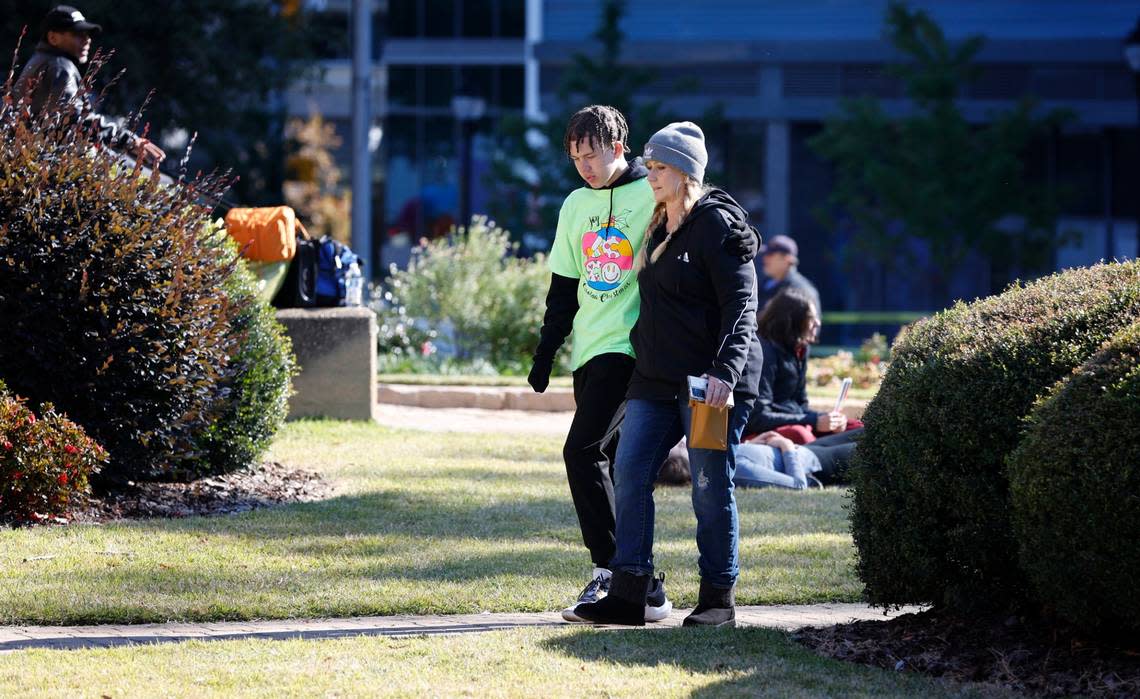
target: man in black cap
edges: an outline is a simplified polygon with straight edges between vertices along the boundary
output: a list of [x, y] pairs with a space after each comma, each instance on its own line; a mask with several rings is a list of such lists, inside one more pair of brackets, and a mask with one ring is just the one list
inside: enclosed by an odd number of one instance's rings
[[28, 101], [27, 105], [33, 114], [37, 114], [46, 107], [74, 110], [77, 117], [92, 130], [94, 139], [115, 150], [135, 157], [144, 163], [156, 166], [165, 158], [165, 153], [155, 144], [118, 125], [110, 119], [92, 110], [81, 93], [82, 79], [79, 68], [88, 61], [92, 36], [101, 32], [101, 26], [88, 21], [78, 9], [67, 5], [58, 5], [46, 15], [41, 25], [41, 37], [34, 54], [22, 71], [14, 87], [16, 99]]
[[795, 240], [785, 235], [776, 235], [760, 248], [762, 269], [766, 279], [761, 285], [758, 308], [762, 309], [769, 300], [788, 287], [801, 290], [811, 299], [818, 315], [823, 316], [818, 292], [812, 283], [798, 271], [798, 247]]

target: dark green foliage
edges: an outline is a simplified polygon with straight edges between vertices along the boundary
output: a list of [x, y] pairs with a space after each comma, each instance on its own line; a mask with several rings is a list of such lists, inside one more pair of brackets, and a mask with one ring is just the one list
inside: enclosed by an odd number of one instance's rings
[[1091, 630], [1140, 631], [1140, 596], [1135, 593], [1140, 573], [1140, 428], [1140, 323], [1117, 335], [1105, 348], [1057, 386], [1031, 413], [1027, 435], [1008, 460], [1015, 535], [1020, 546], [1020, 561], [1040, 602], [1056, 611], [1074, 624]]
[[842, 110], [810, 144], [821, 156], [835, 165], [836, 180], [824, 219], [833, 212], [854, 222], [858, 232], [852, 238], [855, 254], [904, 273], [916, 263], [908, 257], [910, 239], [925, 239], [933, 252], [933, 270], [921, 269], [920, 274], [936, 274], [935, 283], [943, 287], [969, 254], [977, 251], [993, 264], [999, 286], [1005, 285], [1009, 269], [1038, 270], [1047, 262], [1054, 241], [1057, 195], [1026, 180], [1022, 158], [1033, 138], [1044, 134], [1067, 115], [1056, 111], [1040, 119], [1029, 99], [979, 125], [970, 123], [955, 103], [967, 85], [981, 75], [975, 60], [985, 41], [979, 35], [952, 44], [925, 11], [908, 9], [904, 3], [890, 2], [887, 13], [886, 37], [905, 57], [893, 68], [914, 108], [906, 117], [889, 117], [877, 100], [867, 97], [845, 101]]
[[[239, 342], [239, 350], [226, 366], [223, 384], [228, 391], [223, 407], [216, 420], [197, 438], [198, 458], [190, 465], [187, 475], [228, 472], [249, 466], [261, 458], [287, 414], [291, 379], [297, 372], [290, 341], [271, 306], [257, 297], [256, 279], [241, 263], [225, 285], [225, 292], [239, 309], [228, 333]], [[219, 257], [237, 258], [237, 247], [225, 233], [219, 232]]]
[[1005, 457], [1016, 446], [1033, 401], [1092, 355], [1108, 338], [1140, 318], [1140, 262], [1069, 270], [967, 305], [960, 303], [902, 333], [892, 349], [890, 367], [878, 393], [865, 412], [866, 433], [857, 450], [858, 466], [853, 469], [852, 529], [858, 552], [858, 570], [870, 601], [877, 604], [934, 603], [963, 608], [1020, 599], [1024, 593], [1011, 522]]
[[[162, 136], [178, 128], [199, 134], [194, 156], [194, 167], [208, 171], [216, 168], [240, 171], [236, 196], [244, 202], [280, 203], [284, 156], [283, 143], [285, 102], [278, 97], [313, 60], [309, 42], [328, 39], [307, 36], [309, 17], [303, 13], [285, 17], [280, 1], [264, 0], [86, 0], [74, 3], [91, 21], [101, 24], [105, 31], [94, 39], [94, 50], [115, 51], [100, 82], [107, 83], [122, 70], [124, 74], [107, 90], [101, 108], [111, 115], [128, 116], [154, 91], [143, 120], [150, 124], [150, 136], [161, 144]], [[0, 0], [0, 52], [6, 67], [23, 26], [29, 27], [17, 61], [25, 64], [38, 40], [39, 21], [58, 0]]]
[[56, 411], [50, 404], [41, 404], [39, 418], [25, 404], [23, 400], [9, 393], [4, 383], [0, 381], [0, 522], [18, 524], [44, 521], [65, 513], [74, 496], [84, 494], [88, 489], [88, 477], [100, 469], [107, 456], [103, 448], [88, 437], [81, 428]]
[[230, 333], [230, 325], [239, 310], [223, 290], [236, 263], [218, 257], [206, 230], [209, 211], [195, 201], [195, 191], [218, 194], [219, 182], [208, 177], [187, 186], [166, 187], [124, 169], [105, 152], [93, 152], [86, 136], [73, 125], [47, 114], [28, 124], [10, 105], [6, 91], [0, 109], [0, 329], [0, 372], [13, 390], [35, 402], [53, 402], [110, 451], [112, 463], [100, 476], [108, 482], [169, 476], [194, 457], [195, 436], [210, 424], [225, 398], [226, 364], [238, 347], [238, 337]]

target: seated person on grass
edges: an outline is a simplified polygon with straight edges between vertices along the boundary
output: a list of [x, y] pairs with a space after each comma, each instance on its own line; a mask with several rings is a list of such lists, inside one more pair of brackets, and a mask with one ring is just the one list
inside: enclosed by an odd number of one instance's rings
[[825, 434], [834, 434], [861, 427], [861, 421], [851, 421], [841, 412], [816, 412], [809, 407], [806, 389], [809, 346], [819, 326], [819, 317], [812, 301], [805, 293], [797, 289], [786, 289], [775, 297], [759, 312], [757, 332], [763, 353], [763, 365], [756, 403], [745, 430], [746, 435], [774, 431], [798, 444], [806, 444]]

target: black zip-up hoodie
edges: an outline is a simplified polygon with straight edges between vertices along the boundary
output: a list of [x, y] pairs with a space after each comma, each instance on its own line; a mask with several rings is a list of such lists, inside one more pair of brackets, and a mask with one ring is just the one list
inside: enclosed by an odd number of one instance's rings
[[[707, 373], [726, 382], [740, 398], [755, 397], [763, 358], [756, 335], [757, 283], [752, 254], [738, 250], [740, 230], [755, 231], [746, 225], [747, 212], [725, 192], [714, 188], [699, 199], [656, 262], [648, 262], [638, 275], [641, 298], [639, 318], [630, 335], [637, 359], [627, 397], [665, 401], [687, 393], [686, 378]], [[644, 244], [650, 252], [667, 237], [664, 224], [649, 234]]]
[[806, 390], [806, 377], [807, 355], [806, 351], [799, 357], [794, 350], [790, 350], [766, 338], [759, 339], [763, 355], [763, 364], [756, 403], [749, 417], [745, 433], [760, 433], [786, 425], [814, 425], [821, 413], [810, 410]]
[[82, 93], [83, 82], [75, 57], [52, 46], [45, 40], [37, 44], [35, 52], [23, 69], [14, 86], [14, 93], [17, 99], [30, 99], [29, 109], [33, 115], [46, 108], [62, 108], [73, 113], [77, 120], [89, 129], [94, 140], [120, 152], [129, 152], [138, 149], [140, 138], [129, 130], [117, 124], [111, 119], [91, 109]]

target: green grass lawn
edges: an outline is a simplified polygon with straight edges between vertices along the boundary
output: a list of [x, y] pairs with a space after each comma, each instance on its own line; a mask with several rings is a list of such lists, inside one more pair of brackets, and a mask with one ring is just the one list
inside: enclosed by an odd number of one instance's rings
[[[272, 459], [321, 472], [338, 486], [333, 499], [224, 517], [124, 522], [102, 525], [0, 530], [0, 623], [78, 623], [248, 619], [412, 613], [456, 613], [555, 610], [567, 605], [585, 581], [589, 568], [566, 484], [558, 438], [529, 435], [466, 435], [397, 431], [366, 423], [304, 422], [288, 424], [274, 444]], [[843, 507], [843, 491], [740, 490], [742, 574], [737, 595], [740, 604], [799, 603], [858, 600], [860, 586], [852, 572], [854, 552]], [[687, 488], [658, 489], [657, 564], [667, 575], [667, 590], [678, 607], [694, 605], [698, 583], [693, 516]]]
[[948, 685], [922, 677], [839, 663], [817, 657], [776, 631], [760, 629], [676, 629], [645, 631], [602, 631], [568, 628], [527, 629], [466, 635], [398, 638], [366, 637], [319, 641], [225, 641], [78, 651], [29, 651], [0, 655], [0, 690], [7, 696], [207, 697], [354, 696], [454, 696], [777, 697], [991, 697], [1012, 695], [994, 690]]
[[[8, 624], [243, 619], [403, 613], [550, 610], [564, 606], [583, 584], [588, 567], [563, 474], [559, 439], [526, 435], [456, 435], [396, 431], [365, 423], [306, 422], [289, 424], [274, 444], [272, 457], [287, 464], [317, 470], [337, 484], [334, 499], [226, 517], [0, 530], [0, 622]], [[443, 636], [361, 637], [318, 640], [233, 640], [66, 651], [32, 650], [0, 654], [0, 696], [220, 697], [337, 696], [555, 696], [960, 697], [1007, 696], [1001, 692], [845, 664], [817, 657], [778, 631], [759, 629], [657, 629], [610, 631], [570, 626]], [[743, 570], [737, 600], [742, 604], [854, 601], [859, 597], [841, 491], [740, 490]], [[658, 490], [658, 566], [668, 574], [668, 592], [679, 607], [694, 604], [697, 586], [693, 518], [686, 488]]]

